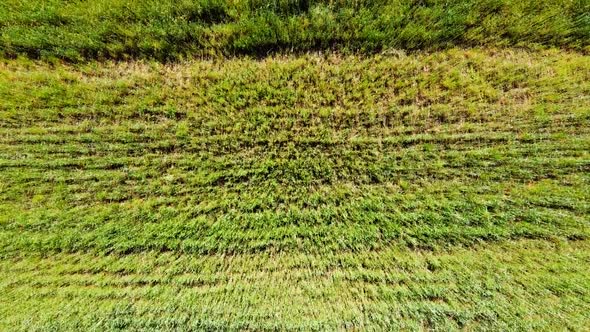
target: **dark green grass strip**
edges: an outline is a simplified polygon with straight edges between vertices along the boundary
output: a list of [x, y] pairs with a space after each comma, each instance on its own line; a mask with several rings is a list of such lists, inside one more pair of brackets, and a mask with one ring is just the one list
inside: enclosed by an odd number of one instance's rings
[[328, 50], [370, 53], [392, 49], [429, 50], [453, 47], [491, 46], [560, 47], [587, 51], [590, 41], [590, 3], [586, 0], [484, 0], [466, 0], [458, 1], [424, 0], [399, 1], [393, 0], [199, 0], [195, 1], [147, 0], [136, 1], [122, 0], [71, 1], [55, 0], [4, 0], [0, 5], [0, 55], [11, 57], [22, 55], [49, 60], [57, 58], [72, 61], [142, 58], [173, 60], [197, 56], [226, 56], [245, 54], [263, 56], [273, 52]]

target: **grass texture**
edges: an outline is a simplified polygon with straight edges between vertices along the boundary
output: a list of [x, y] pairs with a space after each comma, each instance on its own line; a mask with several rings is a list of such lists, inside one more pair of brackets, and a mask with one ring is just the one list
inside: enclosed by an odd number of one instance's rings
[[17, 59], [0, 62], [0, 303], [0, 330], [54, 330], [351, 329], [526, 330], [583, 329], [589, 325], [590, 281], [590, 58], [578, 52], [551, 49], [534, 51], [498, 48], [451, 49], [445, 51], [364, 55], [328, 55], [274, 56], [261, 59], [192, 60], [169, 64], [147, 61], [64, 64]]
[[243, 54], [262, 55], [295, 51], [332, 50], [348, 53], [371, 53], [392, 49], [421, 50], [443, 49], [455, 46], [480, 46], [497, 47], [516, 46], [529, 48], [546, 47], [560, 47], [588, 52], [590, 48], [590, 0], [465, 0], [459, 1], [437, 0], [227, 0], [111, 0], [75, 1], [53, 0], [5, 0], [0, 3], [0, 55], [11, 57], [22, 55], [34, 58], [82, 61], [93, 59], [115, 59], [146, 58], [167, 61], [185, 58], [230, 56]]
[[118, 257], [60, 253], [50, 257], [30, 256], [0, 261], [0, 329], [8, 331], [162, 331], [291, 330], [361, 330], [448, 331], [527, 330], [544, 331], [561, 330], [584, 331], [589, 323], [590, 296], [590, 243], [586, 241], [555, 243], [537, 240], [518, 240], [511, 243], [479, 245], [469, 249], [459, 248], [444, 252], [412, 251], [389, 248], [378, 251], [343, 252], [321, 255], [297, 253], [280, 253], [242, 254], [230, 256], [145, 252]]

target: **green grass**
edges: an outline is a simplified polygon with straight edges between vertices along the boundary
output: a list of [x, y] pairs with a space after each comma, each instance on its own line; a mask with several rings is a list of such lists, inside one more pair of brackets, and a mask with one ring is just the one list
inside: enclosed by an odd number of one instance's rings
[[194, 60], [168, 64], [146, 61], [70, 64], [4, 59], [0, 64], [0, 301], [0, 330], [49, 330], [352, 329], [583, 330], [589, 325], [590, 279], [590, 59], [581, 53], [561, 50], [453, 49], [446, 51], [365, 55], [326, 55], [276, 56], [259, 59]]
[[371, 53], [389, 49], [430, 50], [456, 46], [521, 47], [558, 47], [588, 51], [590, 46], [590, 0], [466, 0], [458, 1], [436, 0], [222, 0], [145, 0], [141, 1], [121, 0], [68, 1], [58, 0], [5, 0], [0, 3], [0, 55], [11, 57], [22, 55], [49, 60], [55, 58], [68, 60], [148, 58], [163, 60], [176, 60], [195, 56], [210, 57], [245, 54], [260, 55], [277, 52], [320, 50], [336, 50], [349, 53]]
[[324, 255], [311, 255], [303, 253], [268, 253], [227, 256], [208, 256], [149, 252], [118, 257], [83, 254], [59, 254], [48, 257], [31, 256], [0, 261], [0, 272], [0, 330], [38, 331], [195, 330], [345, 330], [459, 330], [585, 330], [589, 323], [590, 297], [590, 245], [588, 241], [554, 243], [536, 240], [520, 240], [506, 244], [491, 244], [442, 252], [422, 252], [389, 248], [378, 251], [343, 252]]
[[589, 58], [575, 53], [479, 50], [448, 52], [396, 57], [281, 57], [262, 60], [204, 61], [171, 65], [152, 63], [116, 63], [53, 67], [39, 63], [7, 61], [1, 73], [2, 113], [0, 168], [2, 183], [2, 231], [3, 253], [79, 251], [127, 253], [148, 250], [200, 253], [245, 253], [269, 250], [326, 251], [379, 249], [393, 241], [423, 248], [517, 238], [586, 238], [588, 234], [589, 108]]

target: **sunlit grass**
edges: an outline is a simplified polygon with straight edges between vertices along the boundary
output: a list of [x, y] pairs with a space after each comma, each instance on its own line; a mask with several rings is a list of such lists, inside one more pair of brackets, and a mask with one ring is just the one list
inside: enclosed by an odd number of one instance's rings
[[5, 0], [0, 3], [0, 54], [12, 57], [19, 55], [49, 60], [56, 59], [68, 60], [149, 58], [163, 60], [175, 60], [197, 56], [214, 57], [247, 54], [261, 56], [276, 52], [320, 50], [338, 50], [342, 52], [376, 52], [395, 49], [416, 50], [444, 49], [455, 46], [480, 46], [542, 48], [549, 46], [588, 51], [590, 40], [590, 3], [586, 0], [464, 0], [460, 1], [432, 0], [262, 0], [144, 0], [140, 1], [120, 0], [70, 1], [56, 0]]
[[169, 64], [147, 61], [66, 64], [3, 59], [0, 68], [0, 307], [0, 330], [55, 330], [350, 329], [583, 330], [588, 324], [589, 298], [590, 126], [590, 60], [585, 54], [561, 50], [455, 49], [411, 54], [274, 56], [261, 59], [192, 60]]

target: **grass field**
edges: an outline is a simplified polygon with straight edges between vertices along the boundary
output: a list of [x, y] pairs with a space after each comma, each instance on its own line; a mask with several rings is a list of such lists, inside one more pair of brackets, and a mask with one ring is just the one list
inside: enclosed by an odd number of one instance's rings
[[418, 251], [388, 247], [380, 250], [342, 251], [325, 255], [293, 252], [223, 255], [201, 255], [147, 252], [121, 256], [105, 256], [86, 253], [56, 254], [45, 257], [28, 255], [0, 262], [1, 289], [0, 328], [6, 331], [41, 331], [191, 330], [344, 330], [458, 330], [530, 330], [539, 331], [586, 330], [589, 321], [590, 299], [590, 246], [588, 241], [516, 240], [504, 243], [483, 243], [468, 249], [460, 248], [442, 252]]
[[590, 0], [582, 0], [317, 0], [79, 0], [75, 1], [53, 0], [2, 0], [0, 4], [0, 55], [7, 57], [25, 56], [50, 60], [84, 61], [91, 59], [118, 59], [141, 58], [168, 61], [196, 57], [219, 57], [245, 54], [263, 56], [270, 53], [301, 52], [312, 50], [336, 50], [347, 53], [374, 53], [385, 49], [432, 50], [453, 47], [493, 46], [498, 47], [515, 46], [533, 49], [549, 47], [558, 47], [590, 52]]
[[297, 329], [426, 330], [586, 330], [590, 320], [590, 58], [581, 51], [548, 48], [537, 50], [484, 47], [407, 53], [399, 50], [375, 54], [325, 54], [277, 55], [256, 59], [245, 58], [194, 60], [166, 63], [150, 61], [63, 63], [7, 58], [0, 65], [0, 330], [253, 330]]
[[148, 331], [289, 330], [586, 331], [590, 322], [590, 0], [180, 0], [79, 0], [5, 0], [0, 2], [0, 331]]

